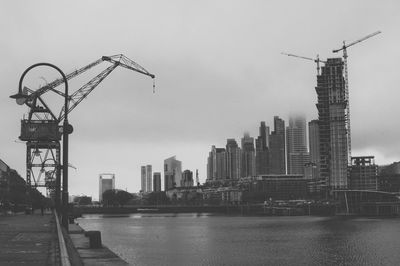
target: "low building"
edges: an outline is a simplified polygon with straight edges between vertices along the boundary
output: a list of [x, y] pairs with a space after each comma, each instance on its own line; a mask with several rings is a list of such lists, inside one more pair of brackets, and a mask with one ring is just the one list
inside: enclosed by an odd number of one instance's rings
[[349, 181], [350, 185], [350, 189], [355, 190], [365, 190], [378, 191], [378, 180], [377, 178], [378, 168], [374, 161], [374, 156], [363, 156], [361, 157], [351, 157], [351, 163]]
[[266, 200], [278, 200], [303, 199], [307, 198], [307, 181], [303, 175], [285, 175], [267, 175], [259, 176], [255, 178], [251, 181], [247, 183], [247, 191], [243, 191], [243, 201], [254, 202], [263, 202]]

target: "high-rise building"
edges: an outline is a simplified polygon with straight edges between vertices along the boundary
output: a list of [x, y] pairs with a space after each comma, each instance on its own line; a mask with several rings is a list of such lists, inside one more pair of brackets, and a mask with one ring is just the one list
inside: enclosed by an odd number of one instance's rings
[[320, 150], [319, 127], [319, 121], [317, 120], [313, 120], [308, 123], [309, 131], [309, 145], [310, 161], [312, 164], [313, 168], [313, 170], [310, 177], [314, 179], [319, 178], [319, 166], [320, 154]]
[[269, 173], [269, 153], [268, 148], [269, 142], [268, 144], [269, 134], [269, 127], [266, 127], [265, 123], [263, 120], [260, 125], [258, 138], [256, 140], [256, 175], [265, 175]]
[[326, 64], [322, 68], [321, 74], [317, 76], [317, 85], [316, 90], [318, 97], [318, 101], [317, 106], [319, 119], [320, 159], [320, 174], [321, 178], [325, 179], [328, 189], [346, 189], [348, 186], [348, 167], [350, 163], [350, 131], [347, 93], [345, 84], [343, 59], [339, 58], [329, 58]]
[[270, 167], [269, 168], [270, 174], [286, 174], [285, 151], [285, 123], [282, 119], [275, 115], [274, 120], [274, 131], [272, 131], [269, 137], [269, 163]]
[[255, 176], [256, 174], [255, 152], [254, 143], [254, 139], [246, 132], [243, 137], [241, 141], [242, 151], [242, 172], [241, 177], [246, 177]]
[[189, 170], [184, 170], [182, 174], [182, 178], [181, 185], [183, 187], [192, 187], [194, 182], [193, 177], [193, 172]]
[[304, 175], [304, 167], [310, 160], [308, 151], [307, 147], [306, 128], [306, 121], [305, 117], [301, 115], [295, 116], [289, 116], [289, 125], [286, 130], [287, 146], [287, 170], [288, 174], [299, 174]]
[[177, 160], [176, 161], [176, 156], [174, 156], [164, 160], [164, 185], [165, 191], [166, 191], [175, 187], [180, 187], [181, 185], [182, 173], [182, 165], [181, 161]]
[[141, 192], [146, 192], [146, 177], [147, 179], [146, 170], [146, 166], [141, 166]]
[[227, 139], [226, 150], [226, 168], [227, 178], [230, 179], [236, 180], [240, 178], [241, 177], [242, 153], [235, 139]]
[[153, 177], [153, 191], [156, 192], [160, 192], [161, 190], [161, 173], [159, 172], [154, 172]]
[[152, 192], [152, 165], [147, 165], [146, 168], [146, 192]]
[[103, 193], [108, 190], [115, 189], [115, 174], [100, 174], [99, 177], [99, 202], [102, 202], [103, 198]]
[[226, 170], [226, 152], [224, 148], [217, 148], [213, 145], [209, 154], [208, 160], [207, 163], [207, 180], [212, 181], [226, 179], [227, 175]]
[[350, 170], [350, 174], [349, 178], [350, 188], [354, 190], [370, 190], [374, 191], [378, 190], [378, 167], [379, 166], [375, 165], [374, 156], [365, 156], [361, 157], [352, 157], [352, 162]]

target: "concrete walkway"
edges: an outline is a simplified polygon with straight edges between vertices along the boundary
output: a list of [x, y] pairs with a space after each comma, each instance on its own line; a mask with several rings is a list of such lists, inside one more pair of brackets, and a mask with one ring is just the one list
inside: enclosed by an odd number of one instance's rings
[[53, 214], [47, 212], [44, 216], [40, 215], [40, 209], [36, 214], [28, 215], [22, 214], [4, 215], [0, 215], [0, 265], [56, 265], [60, 265], [59, 258], [58, 241], [54, 216]]

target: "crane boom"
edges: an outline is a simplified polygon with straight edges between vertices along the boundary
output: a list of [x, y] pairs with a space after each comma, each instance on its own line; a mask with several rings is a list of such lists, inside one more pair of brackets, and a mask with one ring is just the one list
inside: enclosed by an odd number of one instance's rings
[[[25, 87], [24, 90], [26, 94], [30, 93], [25, 103], [31, 108], [30, 115], [30, 119], [34, 113], [38, 110], [35, 106], [38, 98], [45, 108], [41, 109], [46, 111], [41, 113], [49, 113], [56, 121], [61, 122], [64, 118], [66, 114], [71, 112], [81, 101], [87, 97], [90, 92], [113, 71], [116, 67], [121, 66], [130, 70], [132, 70], [150, 77], [154, 80], [155, 75], [150, 73], [144, 68], [132, 60], [121, 54], [117, 54], [119, 55], [105, 56], [85, 66], [66, 75], [67, 81], [85, 72], [104, 61], [106, 61], [112, 64], [95, 77], [72, 94], [68, 96], [68, 108], [66, 113], [64, 106], [61, 110], [58, 118], [56, 118], [40, 96], [51, 90], [65, 98], [65, 94], [55, 88], [65, 82], [62, 78], [57, 79], [49, 83], [35, 91]], [[154, 81], [153, 82], [153, 90], [154, 88]]]
[[317, 74], [319, 75], [320, 66], [319, 64], [320, 62], [325, 63], [327, 62], [319, 59], [319, 55], [317, 55], [317, 57], [315, 59], [307, 57], [297, 55], [293, 54], [292, 54], [281, 52], [281, 54], [289, 56], [303, 59], [312, 61], [316, 63], [317, 65]]
[[333, 53], [336, 53], [347, 48], [352, 46], [356, 44], [372, 37], [381, 33], [381, 31], [377, 31], [375, 32], [370, 34], [349, 44], [346, 45], [344, 41], [343, 44], [342, 48], [334, 50], [333, 49]]

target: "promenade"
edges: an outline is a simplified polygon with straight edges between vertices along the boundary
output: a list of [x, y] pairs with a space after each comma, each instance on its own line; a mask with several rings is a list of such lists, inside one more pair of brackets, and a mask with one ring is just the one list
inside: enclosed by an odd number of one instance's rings
[[28, 215], [24, 214], [18, 214], [0, 215], [0, 265], [60, 265], [59, 258], [58, 242], [55, 219], [53, 214], [49, 212], [42, 216], [39, 209], [35, 214]]

